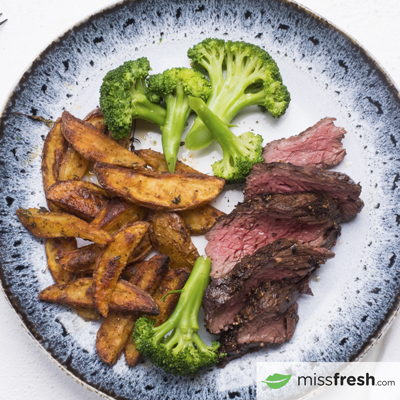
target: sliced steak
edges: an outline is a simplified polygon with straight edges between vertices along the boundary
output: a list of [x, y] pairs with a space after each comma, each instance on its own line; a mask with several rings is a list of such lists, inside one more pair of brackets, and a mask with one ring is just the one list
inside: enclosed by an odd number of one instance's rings
[[266, 163], [279, 162], [290, 163], [300, 166], [309, 166], [321, 168], [330, 168], [340, 163], [346, 155], [346, 151], [343, 147], [342, 140], [346, 133], [345, 129], [334, 125], [335, 118], [324, 118], [308, 129], [296, 136], [292, 136], [286, 139], [275, 140], [267, 144], [263, 150], [263, 156]]
[[297, 220], [297, 222], [309, 224], [319, 224], [335, 220], [337, 223], [340, 216], [337, 205], [337, 201], [327, 194], [321, 193], [311, 193], [306, 192], [287, 195], [285, 194], [264, 194], [237, 205], [234, 211], [227, 216], [224, 216], [217, 221], [222, 224], [225, 218], [231, 220], [238, 214], [253, 214], [258, 213], [267, 214], [276, 218], [291, 218]]
[[[361, 192], [361, 188], [360, 184], [356, 184], [350, 177], [342, 173], [331, 171], [326, 171], [313, 167], [304, 167], [298, 166], [288, 163], [273, 163], [265, 164], [261, 163], [254, 166], [251, 173], [247, 179], [245, 193], [245, 201], [259, 196], [263, 194], [289, 194], [305, 192], [320, 192], [327, 193], [337, 200], [342, 211], [342, 220], [348, 220], [355, 216], [354, 211], [361, 208], [363, 203], [359, 198]], [[349, 207], [348, 203], [353, 203], [358, 202], [358, 207]]]
[[297, 313], [298, 305], [296, 303], [287, 310], [285, 314], [265, 320], [259, 323], [258, 329], [250, 337], [247, 332], [246, 324], [235, 327], [226, 332], [221, 335], [220, 340], [221, 346], [219, 352], [228, 354], [220, 360], [218, 366], [223, 367], [228, 363], [234, 359], [241, 357], [245, 354], [259, 350], [269, 344], [281, 344], [291, 339], [295, 331], [299, 318]]
[[309, 246], [330, 248], [334, 246], [337, 238], [340, 234], [341, 228], [336, 222], [331, 221], [321, 224], [306, 224], [298, 222], [294, 219], [285, 218], [277, 219], [272, 216], [255, 211], [251, 213], [240, 213], [232, 212], [231, 214], [220, 219], [207, 234], [205, 238], [209, 241], [205, 249], [206, 254], [212, 259], [212, 267], [211, 276], [214, 278], [220, 278], [227, 274], [244, 256], [253, 254], [258, 249], [276, 240], [284, 238], [295, 239], [301, 242], [311, 245]]
[[206, 289], [203, 299], [207, 327], [211, 333], [219, 334], [222, 330], [227, 330], [235, 320], [235, 316], [246, 306], [247, 297], [251, 290], [260, 287], [264, 282], [286, 280], [287, 284], [297, 282], [310, 274], [329, 258], [333, 257], [334, 253], [324, 248], [314, 248], [291, 239], [281, 239], [267, 245], [256, 251], [253, 255], [244, 257], [227, 275], [219, 279], [214, 279]]
[[[259, 287], [251, 291], [249, 295], [245, 307], [235, 317], [233, 326], [241, 325], [241, 332], [247, 332], [249, 337], [255, 335], [257, 330], [260, 329], [264, 321], [277, 317], [285, 313], [297, 300], [300, 294], [304, 294], [313, 295], [309, 285], [310, 273], [306, 277], [297, 282], [292, 282], [284, 280], [272, 282], [270, 281], [264, 283]], [[246, 336], [243, 336], [244, 342], [247, 342]]]

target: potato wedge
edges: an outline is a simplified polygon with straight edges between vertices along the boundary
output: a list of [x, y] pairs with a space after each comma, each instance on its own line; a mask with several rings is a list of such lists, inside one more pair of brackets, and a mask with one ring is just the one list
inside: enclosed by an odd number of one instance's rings
[[64, 284], [69, 282], [73, 280], [75, 276], [74, 272], [67, 271], [63, 269], [59, 262], [60, 259], [66, 252], [75, 250], [77, 247], [77, 243], [75, 238], [49, 238], [51, 239], [46, 239], [45, 246], [46, 255], [47, 259], [47, 265], [54, 280], [58, 284]]
[[107, 127], [104, 123], [104, 116], [100, 108], [96, 108], [87, 115], [84, 119], [84, 121], [90, 123], [103, 133], [108, 136], [112, 139], [114, 140], [120, 145], [125, 148], [129, 150], [130, 142], [130, 138], [129, 136], [118, 140], [115, 140], [113, 136], [111, 131], [109, 131]]
[[[40, 292], [38, 297], [41, 300], [92, 309], [96, 309], [96, 305], [94, 299], [94, 292], [92, 288], [93, 282], [93, 278], [81, 278], [66, 284], [56, 284], [49, 287]], [[150, 295], [137, 287], [123, 280], [119, 280], [115, 286], [115, 289], [110, 298], [109, 309], [114, 311], [136, 313], [144, 313], [154, 315], [158, 315], [158, 308], [155, 302]]]
[[199, 254], [191, 239], [189, 231], [182, 217], [176, 213], [171, 213], [151, 212], [148, 219], [152, 226], [152, 230], [150, 234], [153, 246], [161, 253], [169, 256], [171, 268], [187, 268], [191, 270]]
[[108, 304], [110, 300], [120, 275], [122, 271], [125, 267], [128, 261], [129, 256], [138, 245], [150, 227], [147, 222], [137, 222], [132, 224], [129, 224], [114, 234], [113, 237], [114, 241], [104, 248], [100, 256], [97, 260], [93, 276], [94, 284], [94, 297], [97, 308], [105, 318], [108, 314], [109, 308]]
[[92, 221], [109, 202], [111, 198], [107, 192], [99, 186], [87, 181], [69, 180], [54, 183], [49, 189], [46, 194], [46, 198], [65, 211], [87, 221]]
[[47, 212], [47, 210], [31, 208], [32, 209], [26, 209], [20, 208], [15, 212], [26, 229], [30, 231], [34, 235], [41, 238], [72, 237], [77, 237], [93, 241], [94, 243], [106, 244], [112, 242], [112, 237], [106, 232], [97, 229], [91, 226], [86, 222], [74, 216], [65, 213]]
[[[123, 270], [121, 275], [122, 279], [129, 281], [133, 284], [138, 284], [134, 281], [130, 281], [133, 276], [136, 276], [136, 280], [137, 279], [142, 276], [140, 272], [141, 269], [147, 270], [148, 267], [160, 272], [157, 273], [159, 274], [166, 268], [168, 271], [169, 257], [163, 254], [159, 255], [156, 255], [146, 261], [142, 261], [128, 264], [124, 270]], [[138, 274], [136, 275], [136, 271]]]
[[104, 134], [107, 134], [107, 127], [104, 123], [104, 116], [100, 108], [98, 107], [97, 107], [88, 114], [87, 114], [83, 120], [84, 121], [91, 124], [92, 125], [98, 130]]
[[[112, 366], [117, 361], [127, 342], [130, 338], [134, 328], [135, 322], [138, 316], [136, 315], [110, 312], [103, 321], [97, 334], [96, 345], [97, 352], [102, 360]], [[151, 295], [157, 288], [164, 277], [168, 270], [168, 257], [164, 256], [155, 256], [163, 259], [162, 263], [155, 260], [140, 263], [137, 267], [138, 269], [134, 279], [130, 282]]]
[[[48, 267], [53, 278], [57, 284], [65, 284], [75, 280], [75, 274], [67, 271], [63, 270], [59, 262], [60, 257], [66, 252], [76, 249], [77, 243], [75, 238], [54, 238], [46, 240], [45, 247]], [[96, 320], [101, 318], [101, 316], [95, 309], [91, 310], [78, 307], [74, 307], [75, 311], [83, 318], [91, 320]]]
[[104, 230], [109, 233], [112, 234], [127, 224], [143, 220], [147, 217], [148, 211], [147, 209], [141, 206], [131, 203], [119, 198], [117, 198], [110, 201], [110, 203], [102, 209], [96, 217], [91, 223], [93, 227]]
[[86, 159], [81, 155], [69, 144], [68, 150], [60, 166], [59, 171], [58, 181], [75, 180], [80, 180], [85, 174], [87, 170], [90, 161]]
[[[59, 262], [63, 269], [76, 273], [92, 273], [95, 267], [96, 262], [103, 250], [103, 246], [96, 244], [80, 247], [79, 249], [67, 252], [60, 258]], [[129, 264], [143, 260], [150, 252], [152, 248], [149, 232], [146, 233], [138, 245], [129, 256], [128, 261]]]
[[93, 271], [97, 260], [103, 250], [102, 246], [96, 244], [85, 246], [80, 248], [66, 253], [60, 258], [59, 262], [63, 269], [76, 273], [84, 273]]
[[191, 235], [203, 235], [207, 233], [215, 223], [220, 216], [225, 215], [225, 213], [217, 209], [210, 205], [209, 205], [191, 210], [182, 211], [179, 213], [183, 218], [189, 230]]
[[58, 181], [60, 166], [68, 150], [68, 143], [61, 132], [61, 119], [58, 119], [55, 123], [53, 127], [49, 132], [45, 140], [42, 152], [42, 162], [41, 166], [44, 191], [47, 192], [51, 185]]
[[[162, 153], [149, 149], [141, 149], [135, 151], [135, 154], [145, 161], [147, 165], [149, 165], [154, 171], [159, 172], [168, 172], [168, 169], [166, 165], [164, 156]], [[194, 169], [180, 161], [177, 161], [175, 169], [175, 174], [183, 174], [188, 173], [201, 174], [200, 172]]]
[[[179, 299], [179, 294], [172, 294], [166, 297], [164, 302], [161, 300], [164, 295], [173, 290], [178, 290], [183, 288], [190, 274], [186, 269], [170, 269], [155, 292], [153, 297], [159, 308], [159, 314], [156, 320], [156, 326], [163, 324], [168, 319], [176, 305]], [[140, 361], [141, 357], [140, 353], [137, 351], [135, 343], [132, 337], [130, 336], [126, 344], [125, 351], [125, 357], [129, 366], [133, 367]]]
[[98, 130], [91, 124], [77, 118], [68, 112], [64, 111], [62, 115], [61, 126], [61, 132], [69, 143], [82, 155], [87, 159], [91, 161], [97, 161], [129, 168], [145, 166], [145, 162], [133, 153], [121, 146]]
[[205, 205], [214, 199], [223, 189], [225, 181], [221, 179], [201, 174], [176, 174], [162, 173], [140, 170], [132, 170], [102, 163], [96, 163], [94, 167], [94, 171], [100, 185], [108, 191], [127, 200], [151, 209], [167, 211], [177, 211], [196, 208]]
[[141, 261], [149, 254], [153, 247], [152, 244], [149, 231], [147, 231], [138, 245], [131, 254], [128, 259], [128, 263], [132, 263], [136, 262]]

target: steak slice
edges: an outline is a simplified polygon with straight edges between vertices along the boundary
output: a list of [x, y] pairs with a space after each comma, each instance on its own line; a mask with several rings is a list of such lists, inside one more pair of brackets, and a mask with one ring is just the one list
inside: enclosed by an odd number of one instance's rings
[[289, 218], [296, 219], [297, 222], [309, 224], [319, 224], [328, 222], [334, 220], [339, 223], [340, 212], [338, 212], [337, 201], [327, 194], [321, 193], [313, 193], [303, 192], [305, 193], [285, 194], [264, 194], [237, 205], [234, 211], [227, 216], [224, 216], [217, 221], [222, 224], [225, 218], [231, 220], [236, 214], [251, 214], [258, 213], [267, 214], [277, 218]]
[[264, 282], [285, 280], [287, 284], [297, 282], [310, 274], [329, 258], [334, 257], [334, 253], [324, 248], [314, 248], [291, 239], [281, 239], [262, 247], [252, 255], [244, 257], [227, 275], [222, 278], [213, 280], [206, 289], [203, 299], [203, 303], [207, 327], [211, 333], [219, 334], [223, 330], [227, 330], [234, 321], [236, 315], [247, 305], [247, 297], [251, 290], [260, 287]]
[[330, 248], [334, 246], [337, 238], [340, 234], [341, 228], [335, 221], [331, 221], [321, 224], [306, 224], [297, 222], [295, 219], [285, 218], [277, 219], [272, 216], [255, 211], [248, 213], [238, 213], [234, 211], [230, 214], [220, 219], [206, 235], [206, 239], [209, 241], [205, 249], [206, 254], [212, 259], [212, 266], [211, 277], [216, 278], [220, 278], [227, 274], [244, 256], [253, 254], [258, 249], [270, 243], [283, 238], [295, 239], [301, 242], [311, 245], [309, 246]]
[[261, 321], [258, 325], [258, 330], [250, 336], [245, 333], [247, 325], [235, 327], [220, 336], [220, 340], [221, 346], [219, 352], [228, 354], [219, 361], [218, 367], [224, 367], [227, 363], [244, 355], [264, 348], [270, 344], [281, 344], [291, 339], [295, 331], [299, 318], [297, 312], [299, 306], [295, 303], [282, 315]]
[[280, 316], [286, 312], [297, 300], [300, 294], [304, 294], [313, 295], [309, 285], [310, 273], [306, 277], [297, 282], [292, 282], [284, 280], [272, 282], [268, 281], [264, 283], [258, 288], [251, 290], [247, 300], [246, 305], [235, 317], [233, 326], [241, 325], [240, 331], [247, 334], [242, 336], [243, 342], [247, 342], [246, 335], [249, 337], [256, 335], [258, 330], [262, 327], [264, 321]]
[[[326, 171], [313, 167], [304, 167], [298, 166], [288, 163], [273, 163], [265, 164], [261, 163], [254, 166], [251, 173], [246, 180], [245, 201], [259, 196], [263, 194], [272, 194], [276, 193], [285, 194], [289, 194], [305, 192], [322, 192], [327, 193], [337, 200], [342, 213], [342, 221], [347, 221], [356, 215], [355, 211], [360, 211], [363, 205], [362, 201], [359, 197], [361, 190], [360, 184], [356, 184], [348, 175], [342, 173], [331, 171]], [[356, 207], [352, 204], [356, 202]]]
[[346, 133], [345, 129], [334, 125], [335, 118], [324, 118], [311, 127], [298, 135], [283, 139], [273, 141], [267, 144], [263, 150], [263, 156], [266, 163], [279, 162], [290, 163], [299, 166], [308, 166], [322, 168], [330, 168], [340, 163], [346, 155], [346, 151], [343, 147], [342, 140]]

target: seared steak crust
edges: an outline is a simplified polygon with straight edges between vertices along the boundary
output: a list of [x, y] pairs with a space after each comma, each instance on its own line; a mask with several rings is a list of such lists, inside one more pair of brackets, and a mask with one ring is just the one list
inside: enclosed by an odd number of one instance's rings
[[220, 353], [226, 353], [227, 355], [221, 359], [218, 366], [223, 368], [227, 363], [248, 353], [256, 351], [270, 344], [281, 344], [291, 339], [293, 335], [299, 319], [297, 312], [299, 306], [295, 303], [282, 315], [264, 321], [256, 335], [249, 337], [243, 334], [241, 325], [233, 328], [221, 335], [220, 340], [221, 345], [220, 349]]
[[291, 239], [281, 239], [267, 245], [256, 251], [253, 255], [244, 257], [227, 275], [219, 279], [214, 279], [206, 289], [203, 301], [207, 326], [211, 333], [219, 334], [222, 330], [227, 330], [234, 321], [237, 314], [246, 306], [247, 296], [252, 290], [261, 286], [264, 282], [286, 280], [287, 284], [297, 282], [311, 273], [329, 258], [333, 257], [334, 253], [324, 248], [314, 248]]
[[273, 163], [265, 164], [261, 163], [254, 166], [251, 173], [248, 177], [245, 192], [245, 201], [249, 200], [263, 194], [272, 194], [276, 193], [285, 194], [289, 194], [305, 192], [321, 192], [330, 194], [333, 198], [337, 199], [343, 215], [343, 220], [347, 220], [354, 216], [348, 214], [349, 210], [345, 203], [358, 201], [360, 209], [362, 201], [358, 198], [361, 192], [361, 188], [360, 184], [356, 184], [348, 175], [342, 173], [331, 171], [326, 171], [313, 167], [304, 167], [298, 166], [288, 163]]
[[229, 216], [224, 216], [217, 221], [221, 222], [225, 219], [232, 219], [235, 215], [243, 213], [246, 214], [253, 214], [258, 213], [267, 214], [276, 218], [293, 219], [300, 223], [313, 224], [319, 224], [334, 220], [339, 223], [340, 215], [337, 205], [337, 201], [333, 199], [330, 195], [322, 193], [315, 193], [303, 192], [305, 193], [283, 194], [263, 194], [237, 205], [234, 211], [229, 214]]
[[342, 140], [346, 133], [345, 129], [334, 125], [335, 118], [324, 118], [308, 129], [296, 136], [292, 136], [286, 139], [275, 140], [267, 144], [263, 150], [263, 156], [266, 163], [279, 162], [290, 163], [300, 166], [311, 166], [321, 168], [330, 168], [340, 163], [346, 155], [346, 151], [343, 147]]

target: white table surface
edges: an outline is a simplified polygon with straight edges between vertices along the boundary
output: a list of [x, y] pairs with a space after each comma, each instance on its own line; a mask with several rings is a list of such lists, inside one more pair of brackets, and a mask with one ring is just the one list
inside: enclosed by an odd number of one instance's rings
[[[6, 24], [0, 26], [0, 110], [4, 107], [7, 97], [25, 70], [41, 51], [52, 41], [65, 31], [89, 15], [107, 6], [112, 5], [116, 1], [104, 0], [0, 0], [1, 20], [8, 18]], [[32, 339], [9, 304], [4, 295], [0, 292], [0, 400], [80, 400], [97, 400], [102, 397], [88, 390], [60, 369]], [[332, 22], [349, 34], [374, 56], [389, 74], [400, 88], [400, 0], [303, 0], [299, 2]], [[370, 352], [364, 361], [400, 361], [400, 352], [398, 342], [400, 335], [400, 320], [396, 319], [388, 332]]]

